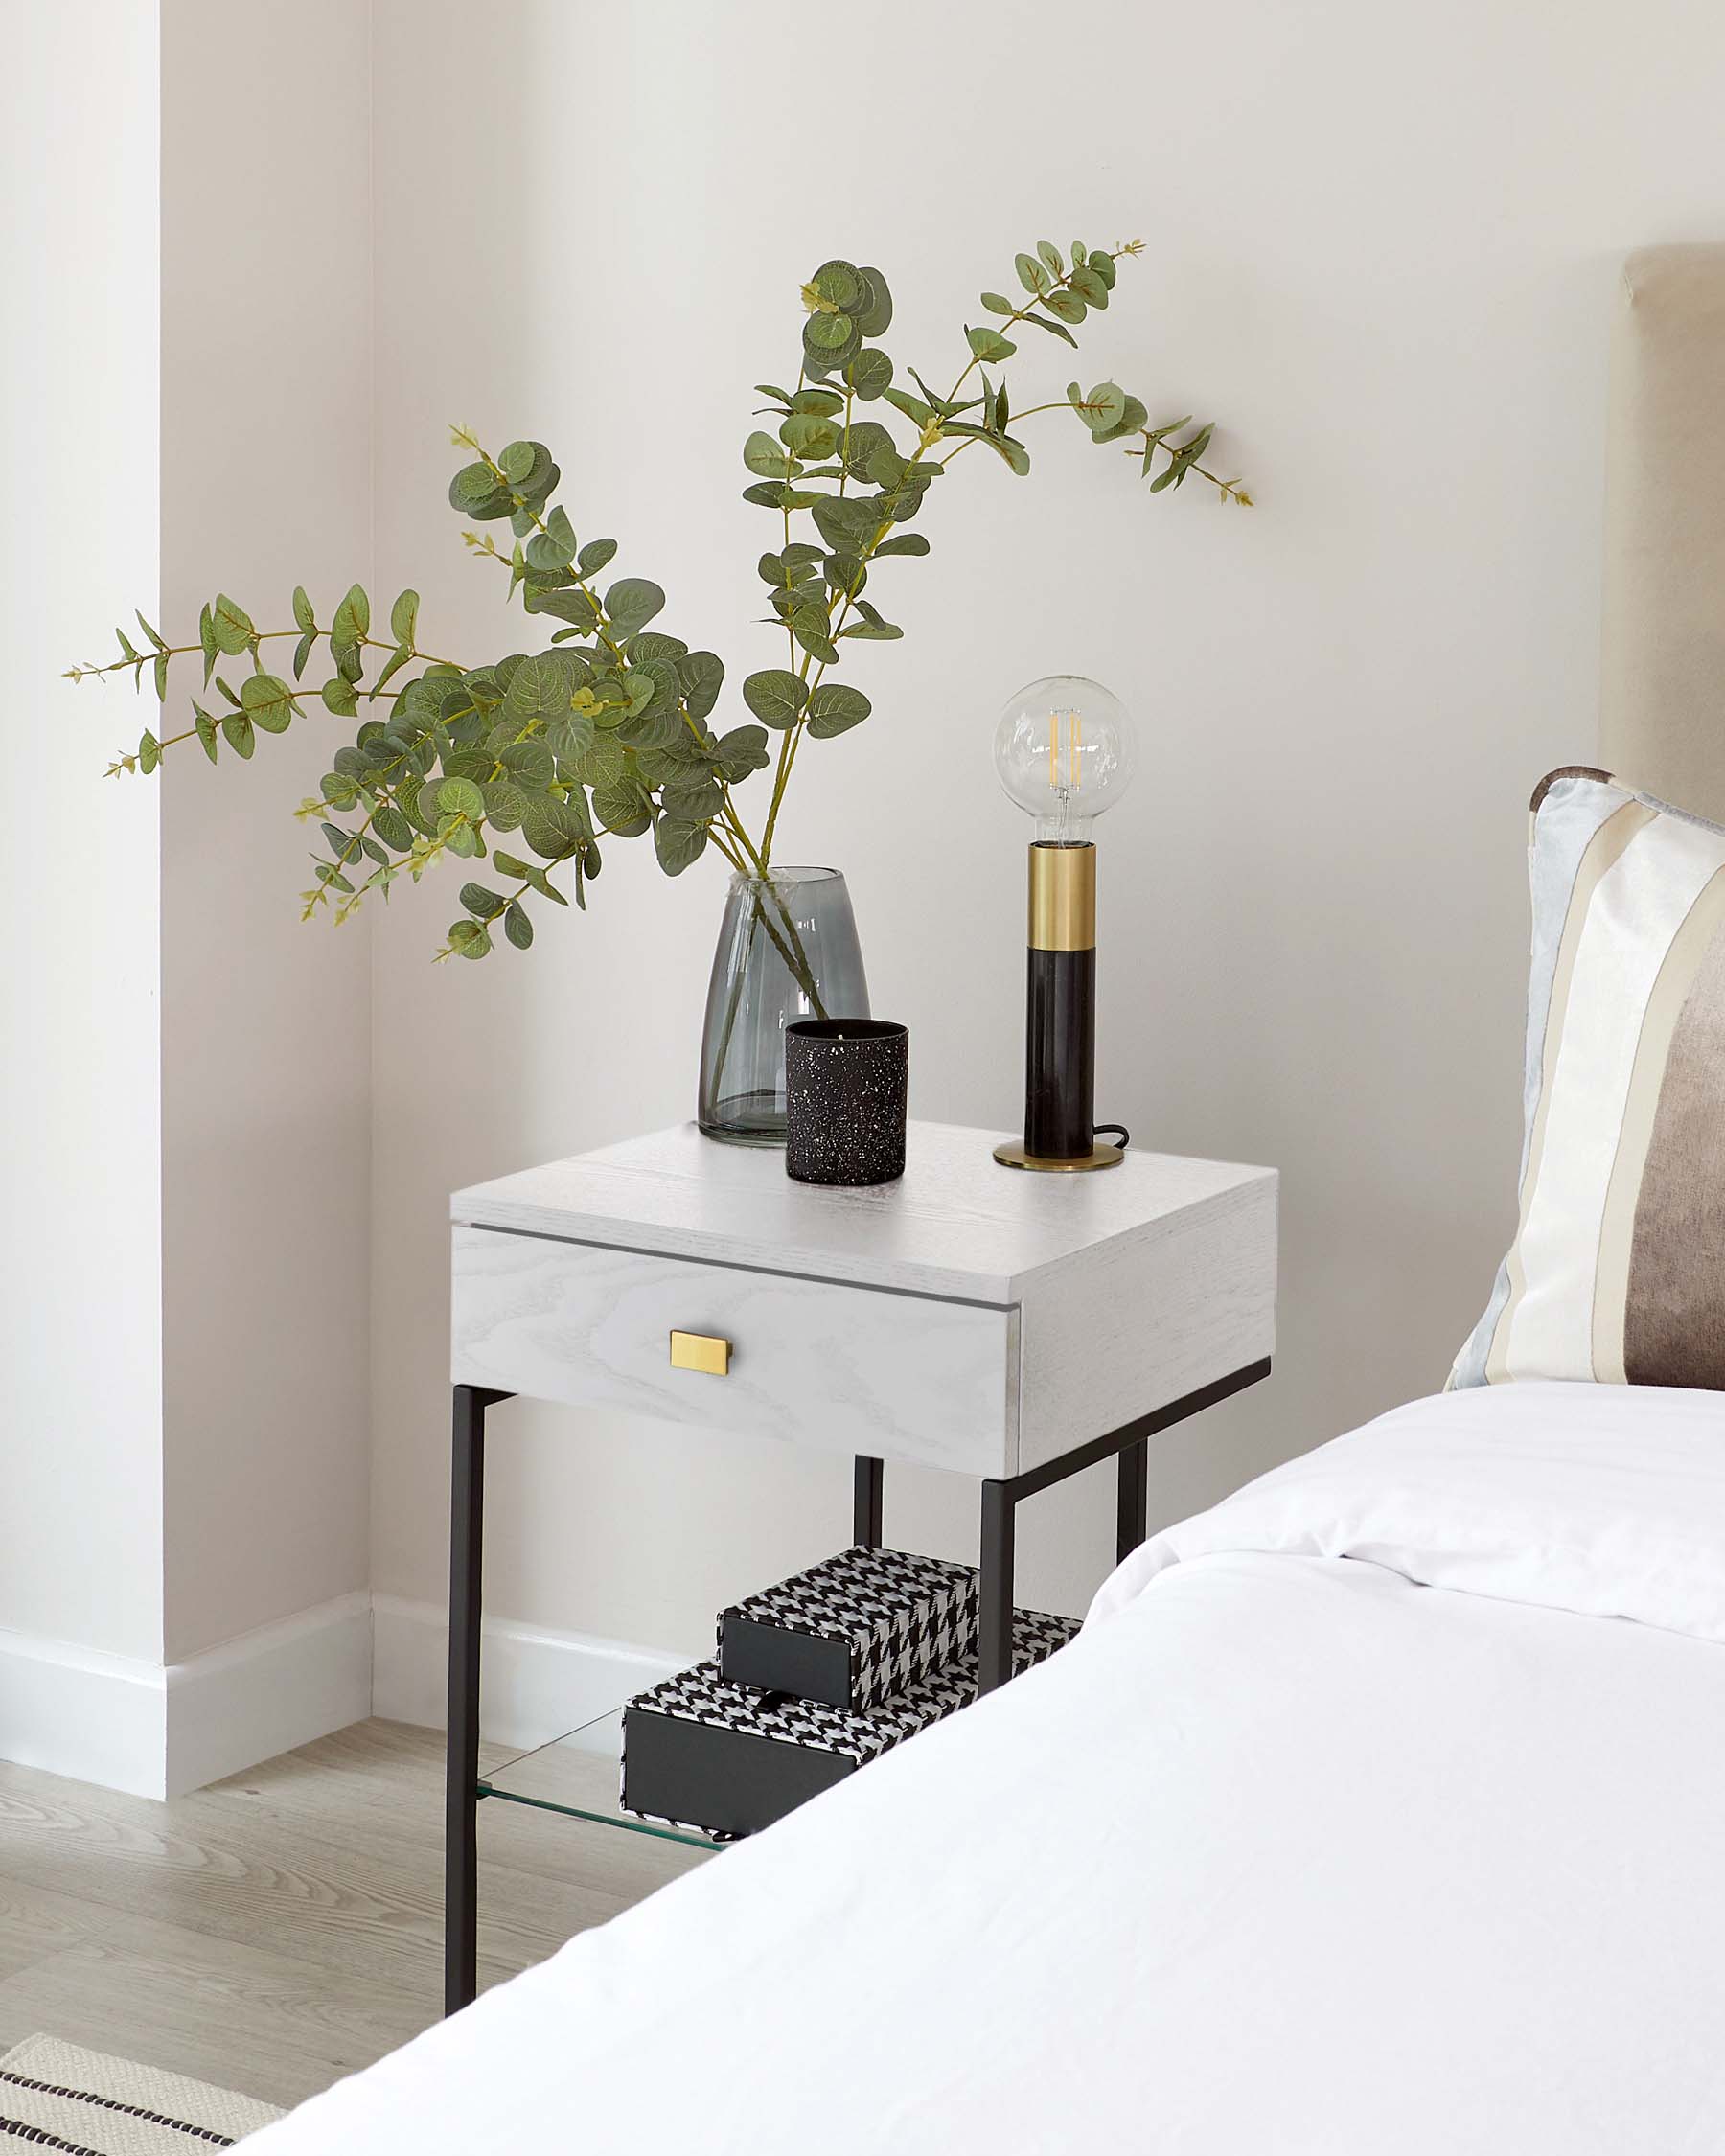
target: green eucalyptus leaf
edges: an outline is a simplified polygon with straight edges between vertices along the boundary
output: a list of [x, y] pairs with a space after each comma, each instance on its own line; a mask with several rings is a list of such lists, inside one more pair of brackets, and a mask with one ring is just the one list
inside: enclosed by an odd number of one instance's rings
[[803, 328], [803, 347], [805, 362], [810, 372], [819, 376], [842, 367], [861, 349], [862, 335], [853, 317], [845, 313], [823, 313], [809, 315]]
[[788, 400], [789, 411], [799, 414], [809, 414], [824, 417], [835, 417], [844, 410], [844, 398], [838, 392], [824, 387], [809, 386], [800, 389]]
[[250, 759], [255, 745], [255, 735], [251, 720], [242, 711], [226, 713], [220, 720], [221, 730], [230, 746], [243, 759]]
[[[540, 791], [550, 786], [556, 776], [554, 753], [545, 741], [530, 739], [507, 745], [500, 750], [498, 760], [509, 774], [521, 786]], [[584, 740], [573, 751], [577, 756], [587, 744]], [[588, 721], [587, 741], [591, 739], [591, 724]]]
[[632, 636], [661, 610], [665, 603], [665, 593], [656, 584], [643, 578], [626, 578], [614, 583], [605, 594], [605, 609], [619, 639]]
[[1059, 249], [1050, 241], [1044, 240], [1037, 242], [1037, 253], [1046, 267], [1056, 279], [1064, 274], [1065, 263]]
[[602, 538], [588, 542], [581, 548], [577, 560], [577, 566], [584, 577], [591, 577], [604, 568], [617, 552], [617, 543], [613, 539]]
[[1073, 269], [1070, 280], [1070, 288], [1092, 308], [1104, 310], [1109, 303], [1109, 287], [1098, 273], [1087, 266], [1078, 266]]
[[556, 650], [526, 658], [513, 671], [501, 706], [507, 718], [517, 725], [537, 721], [544, 722], [568, 716], [575, 684], [572, 657]]
[[902, 638], [903, 631], [899, 626], [886, 621], [868, 600], [860, 600], [855, 604], [859, 618], [848, 625], [840, 633], [841, 637], [866, 640], [897, 640]]
[[203, 683], [207, 687], [216, 662], [220, 654], [220, 648], [216, 637], [212, 608], [207, 604], [201, 609], [199, 623], [200, 642], [204, 659]]
[[876, 340], [885, 334], [892, 320], [893, 307], [890, 291], [883, 272], [877, 267], [865, 266], [857, 271], [862, 289], [862, 297], [848, 310], [854, 315], [859, 332], [863, 338]]
[[[831, 419], [817, 414], [794, 412], [786, 417], [779, 429], [780, 438], [791, 454], [791, 461], [799, 458], [820, 459], [832, 455], [839, 439], [839, 432]], [[757, 465], [750, 463], [750, 469], [760, 469]]]
[[706, 847], [708, 833], [705, 822], [686, 822], [662, 814], [654, 825], [655, 849], [660, 867], [667, 876], [675, 877], [680, 874], [698, 859]]
[[1076, 292], [1069, 289], [1051, 291], [1045, 296], [1043, 304], [1052, 313], [1068, 324], [1076, 325], [1084, 320], [1087, 310], [1086, 302]]
[[208, 760], [213, 764], [218, 761], [218, 746], [217, 724], [211, 715], [194, 702], [196, 731]]
[[882, 541], [874, 550], [875, 557], [901, 556], [926, 556], [930, 550], [930, 542], [924, 536], [914, 533], [894, 535]]
[[498, 467], [512, 486], [518, 486], [529, 478], [536, 463], [535, 447], [531, 442], [516, 441], [506, 446], [497, 458]]
[[870, 700], [859, 690], [842, 683], [824, 683], [811, 693], [808, 702], [808, 731], [812, 737], [822, 739], [831, 738], [862, 722], [871, 713]]
[[1114, 258], [1106, 252], [1098, 251], [1087, 255], [1087, 265], [1111, 292], [1115, 286], [1117, 272]]
[[137, 621], [154, 650], [158, 653], [166, 652], [168, 648], [166, 642], [139, 609], [134, 609]]
[[334, 615], [331, 632], [332, 651], [339, 665], [344, 654], [357, 652], [362, 639], [368, 634], [370, 626], [370, 608], [368, 597], [362, 586], [356, 583], [342, 599]]
[[372, 828], [383, 844], [398, 852], [407, 852], [413, 843], [413, 829], [402, 811], [388, 803], [382, 803], [374, 811]]
[[809, 280], [808, 288], [815, 296], [840, 310], [848, 310], [860, 305], [866, 296], [862, 274], [855, 265], [842, 259], [834, 259], [824, 264]]
[[895, 386], [885, 391], [886, 400], [920, 426], [926, 427], [935, 415], [932, 406], [908, 392]]
[[844, 378], [854, 390], [857, 397], [863, 401], [873, 401], [886, 394], [892, 380], [893, 364], [888, 355], [877, 348], [869, 348], [859, 352], [844, 369]]
[[1076, 350], [1076, 340], [1063, 324], [1032, 311], [1020, 317], [1020, 321], [1031, 324], [1055, 335]]
[[743, 684], [744, 700], [752, 713], [768, 726], [783, 731], [793, 726], [803, 709], [807, 697], [806, 685], [797, 675], [782, 669], [758, 671], [747, 677]]
[[477, 960], [488, 954], [493, 947], [489, 933], [483, 925], [472, 920], [463, 919], [452, 923], [448, 932], [449, 945], [454, 952], [465, 958]]
[[292, 609], [296, 626], [304, 633], [308, 635], [315, 633], [317, 626], [313, 608], [303, 586], [296, 586], [292, 596]]
[[524, 951], [531, 946], [535, 934], [530, 918], [518, 900], [508, 906], [504, 915], [504, 929], [507, 939], [512, 946]]
[[1001, 294], [985, 291], [980, 296], [981, 305], [990, 311], [1002, 315], [1011, 315], [1017, 311], [1017, 307], [1013, 301]]
[[508, 780], [478, 780], [484, 801], [486, 823], [494, 830], [513, 830], [519, 827], [525, 811], [525, 795], [521, 788]]
[[972, 352], [979, 359], [992, 362], [1002, 362], [1014, 355], [1018, 347], [988, 325], [967, 329], [966, 334]]
[[1099, 443], [1107, 443], [1146, 428], [1148, 417], [1146, 408], [1138, 398], [1127, 393], [1120, 416], [1107, 426], [1093, 429], [1093, 439]]
[[250, 648], [256, 634], [251, 619], [240, 606], [225, 594], [218, 594], [211, 615], [213, 638], [218, 650], [225, 655], [237, 655]]
[[146, 729], [140, 740], [137, 754], [138, 766], [141, 772], [147, 775], [155, 769], [160, 760], [160, 745], [153, 733]]
[[528, 566], [536, 570], [563, 570], [575, 561], [577, 553], [576, 536], [565, 512], [559, 506], [552, 509], [547, 518], [545, 531], [535, 535], [528, 544], [525, 557]]
[[402, 644], [392, 653], [380, 671], [370, 688], [369, 697], [374, 700], [395, 675], [414, 660], [415, 654], [408, 645]]
[[357, 694], [352, 683], [338, 674], [323, 684], [320, 694], [324, 705], [337, 716], [352, 717], [357, 712]]
[[442, 815], [466, 817], [470, 823], [476, 823], [483, 817], [485, 810], [484, 797], [477, 783], [468, 778], [457, 776], [444, 779], [435, 789], [436, 807]]
[[491, 891], [488, 887], [470, 882], [462, 885], [457, 900], [467, 912], [483, 921], [491, 919], [501, 909], [505, 902], [500, 894]]
[[697, 651], [677, 662], [678, 678], [689, 715], [698, 721], [705, 717], [715, 705], [724, 678], [724, 668], [718, 656], [710, 652]]
[[398, 646], [412, 647], [415, 641], [420, 599], [417, 591], [409, 589], [402, 592], [395, 601], [391, 613], [391, 632]]
[[316, 638], [315, 631], [308, 631], [298, 639], [293, 656], [292, 671], [296, 681], [303, 678], [304, 667], [314, 646]]
[[1093, 435], [1099, 435], [1116, 425], [1123, 417], [1126, 409], [1126, 394], [1116, 382], [1104, 381], [1092, 387], [1082, 401], [1085, 407], [1081, 414]]
[[458, 512], [478, 516], [484, 516], [493, 497], [505, 490], [501, 489], [491, 468], [483, 462], [473, 462], [460, 469], [451, 479], [448, 493], [449, 503]]
[[527, 591], [522, 604], [529, 614], [548, 614], [571, 624], [573, 633], [583, 638], [595, 634], [600, 623], [599, 609], [587, 591], [577, 588], [562, 588], [552, 590]]
[[738, 783], [756, 770], [766, 768], [770, 760], [767, 732], [763, 726], [745, 724], [729, 731], [719, 739], [714, 751], [714, 759], [723, 777], [729, 783]]
[[1015, 258], [1015, 268], [1025, 290], [1035, 296], [1042, 296], [1049, 290], [1053, 282], [1046, 266], [1036, 258], [1021, 251]]
[[652, 821], [650, 799], [645, 790], [632, 772], [594, 787], [593, 809], [600, 822], [613, 835], [629, 837], [639, 836], [647, 830]]
[[271, 733], [280, 733], [288, 728], [295, 713], [292, 693], [286, 682], [270, 674], [255, 674], [242, 683], [241, 691], [242, 704], [255, 726]]
[[593, 746], [596, 737], [595, 723], [591, 715], [582, 711], [571, 711], [565, 717], [555, 722], [547, 728], [545, 739], [548, 748], [560, 763], [571, 766], [580, 764]]
[[762, 477], [783, 481], [795, 477], [802, 468], [797, 460], [774, 438], [761, 430], [755, 430], [748, 437], [744, 447], [743, 457], [747, 468]]

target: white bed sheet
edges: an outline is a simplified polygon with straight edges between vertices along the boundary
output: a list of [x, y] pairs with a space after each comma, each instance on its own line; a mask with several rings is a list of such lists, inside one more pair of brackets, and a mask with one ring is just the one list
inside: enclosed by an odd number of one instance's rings
[[1529, 1384], [1421, 1401], [1299, 1461], [1139, 1550], [1105, 1588], [1081, 1639], [1048, 1663], [566, 1949], [255, 2139], [257, 2156], [472, 2156], [483, 2149], [769, 2156], [1137, 2150], [1313, 2156], [1675, 2156], [1725, 2144], [1725, 1399], [1643, 1389]]

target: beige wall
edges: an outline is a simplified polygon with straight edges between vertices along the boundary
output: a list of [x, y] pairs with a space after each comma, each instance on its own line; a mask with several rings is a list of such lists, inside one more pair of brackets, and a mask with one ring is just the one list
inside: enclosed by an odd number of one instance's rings
[[3, 730], [11, 783], [5, 1022], [0, 1027], [0, 1151], [7, 1219], [0, 1234], [0, 1481], [11, 1529], [0, 1575], [0, 1626], [127, 1657], [159, 1658], [162, 1642], [157, 803], [100, 778], [108, 754], [142, 726], [129, 687], [59, 679], [70, 663], [112, 656], [111, 626], [157, 604], [157, 37], [153, 10], [114, 3], [91, 9], [12, 9], [0, 84], [0, 195], [8, 206], [0, 240], [0, 405], [6, 432], [10, 508], [0, 531], [0, 634], [9, 666]]
[[[1725, 15], [1674, 0], [1631, 11], [1465, 0], [1445, 8], [1100, 5], [1067, 31], [1042, 7], [889, 1], [818, 37], [766, 4], [472, 9], [380, 0], [377, 129], [379, 579], [419, 583], [441, 639], [474, 658], [536, 644], [500, 608], [497, 572], [464, 560], [444, 500], [447, 420], [552, 443], [579, 533], [610, 533], [672, 595], [664, 625], [724, 653], [732, 678], [770, 659], [753, 568], [764, 519], [739, 500], [751, 385], [795, 367], [798, 280], [832, 252], [883, 264], [897, 293], [894, 355], [937, 367], [1028, 240], [1147, 238], [1075, 370], [1143, 388], [1158, 413], [1221, 417], [1220, 461], [1250, 475], [1262, 508], [1225, 514], [1196, 492], [1152, 500], [1060, 418], [1035, 423], [1031, 481], [967, 459], [924, 516], [935, 554], [879, 579], [908, 634], [857, 665], [878, 715], [798, 768], [787, 857], [840, 864], [852, 881], [878, 1010], [910, 1021], [914, 1112], [1007, 1128], [1018, 1114], [1020, 819], [996, 792], [987, 756], [994, 707], [1024, 677], [1071, 667], [1106, 679], [1138, 710], [1146, 755], [1136, 791], [1106, 826], [1099, 1107], [1154, 1147], [1277, 1163], [1285, 1173], [1281, 1351], [1271, 1386], [1158, 1444], [1151, 1503], [1166, 1519], [1442, 1377], [1506, 1233], [1516, 1123], [1525, 800], [1535, 777], [1594, 745], [1604, 362], [1613, 267], [1632, 244], [1721, 230], [1725, 155], [1715, 109]], [[399, 906], [378, 933], [375, 1010], [375, 1586], [435, 1601], [444, 1569], [444, 1202], [448, 1187], [689, 1113], [702, 988], [722, 892], [716, 866], [666, 884], [640, 849], [614, 843], [591, 912], [543, 922], [534, 953], [431, 970], [452, 892]], [[847, 1517], [842, 1465], [568, 1413], [508, 1409], [494, 1456], [492, 1607], [508, 1616], [672, 1646], [700, 1645], [718, 1601], [831, 1546]], [[1111, 1494], [1099, 1479], [1041, 1500], [1020, 1532], [1029, 1595], [1077, 1609], [1109, 1560]], [[905, 1474], [888, 1486], [888, 1536], [962, 1554], [975, 1537], [966, 1486]], [[1067, 379], [1066, 354], [1036, 339], [1014, 401]]]
[[[166, 722], [148, 686], [60, 680], [73, 660], [107, 661], [137, 606], [176, 640], [196, 639], [198, 606], [223, 584], [264, 620], [286, 621], [296, 577], [328, 607], [370, 560], [370, 11], [365, 0], [263, 0], [239, 10], [198, 0], [84, 0], [9, 11], [0, 163], [9, 216], [0, 241], [0, 389], [12, 483], [0, 589], [10, 689], [4, 721], [12, 787], [8, 1021], [0, 1037], [7, 1218], [0, 1244], [0, 1463], [12, 1532], [0, 1576], [0, 1752], [158, 1791], [184, 1720], [222, 1716], [164, 1674], [202, 1649], [367, 1588], [369, 1556], [369, 945], [363, 930], [337, 945], [297, 921], [307, 839], [288, 812], [325, 766], [328, 733], [261, 743], [252, 768], [210, 772], [196, 747], [174, 750], [160, 779], [103, 780], [114, 753], [187, 724], [197, 671], [180, 661]], [[352, 1670], [354, 1617], [343, 1607], [325, 1644], [308, 1633], [283, 1725], [311, 1734], [325, 1663]]]
[[[310, 834], [290, 814], [329, 764], [334, 723], [322, 711], [283, 738], [261, 737], [249, 767], [181, 751], [161, 784], [167, 1646], [172, 1661], [368, 1584], [369, 946], [363, 926], [301, 925], [297, 893], [309, 883]], [[195, 636], [199, 606], [225, 588], [264, 627], [291, 626], [290, 592], [303, 580], [326, 622], [350, 582], [370, 580], [370, 23], [364, 0], [164, 0], [163, 31], [161, 515], [164, 626]], [[285, 670], [292, 644], [265, 647]]]

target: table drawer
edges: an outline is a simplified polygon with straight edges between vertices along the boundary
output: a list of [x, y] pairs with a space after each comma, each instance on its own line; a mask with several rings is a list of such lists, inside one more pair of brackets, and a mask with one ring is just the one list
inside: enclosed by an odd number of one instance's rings
[[[459, 1225], [452, 1231], [452, 1380], [577, 1405], [624, 1410], [685, 1424], [992, 1476], [1016, 1467], [1017, 1313], [1011, 1310]], [[673, 1330], [728, 1341], [728, 1369], [724, 1376], [672, 1365]]]

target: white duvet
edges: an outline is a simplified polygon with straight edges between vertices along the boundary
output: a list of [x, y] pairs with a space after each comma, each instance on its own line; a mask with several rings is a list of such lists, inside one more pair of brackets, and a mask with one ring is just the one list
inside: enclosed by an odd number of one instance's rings
[[1531, 1383], [1420, 1401], [1323, 1448], [1146, 1545], [1104, 1587], [1080, 1640], [1049, 1663], [682, 1880], [256, 2138], [257, 2156], [472, 2156], [477, 2151], [801, 2156], [1202, 2151], [1205, 2156], [1678, 2156], [1725, 2149], [1725, 1397]]

